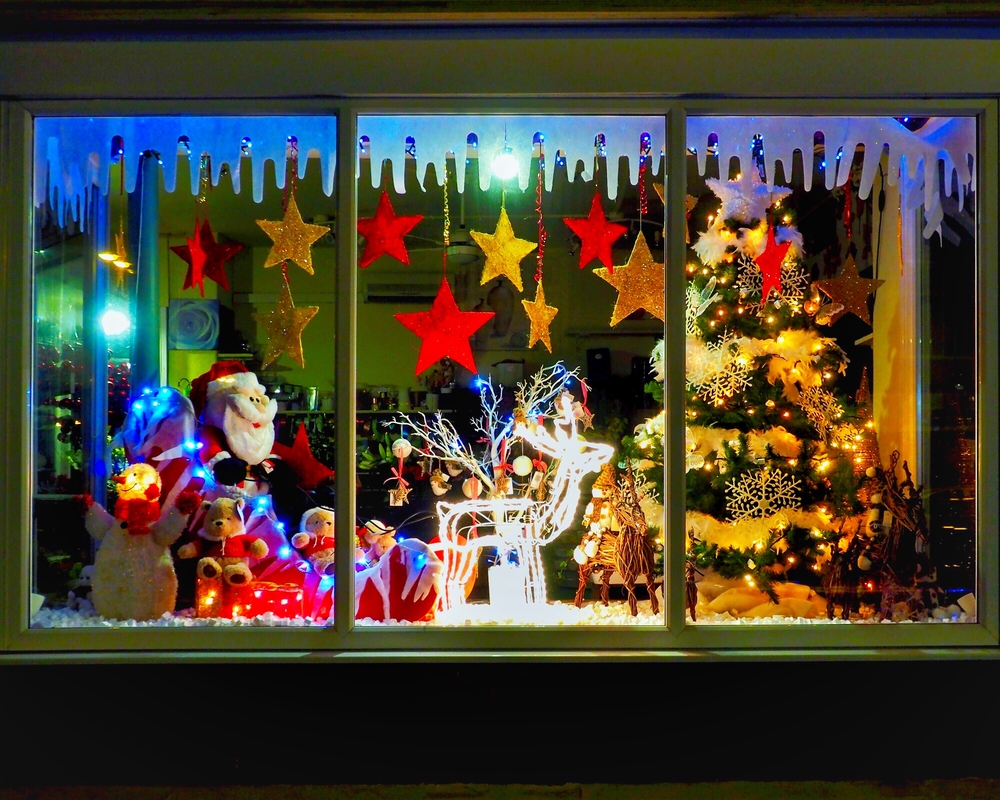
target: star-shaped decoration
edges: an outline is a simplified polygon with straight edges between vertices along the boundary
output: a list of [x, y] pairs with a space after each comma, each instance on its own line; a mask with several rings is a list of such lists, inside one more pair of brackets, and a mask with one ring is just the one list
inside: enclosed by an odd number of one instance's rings
[[405, 327], [418, 335], [423, 340], [415, 372], [418, 375], [441, 358], [450, 357], [473, 373], [477, 372], [468, 338], [494, 316], [494, 312], [462, 312], [458, 307], [446, 277], [442, 282], [430, 311], [400, 314], [394, 316]]
[[273, 241], [273, 245], [263, 265], [266, 268], [280, 264], [287, 260], [293, 261], [311, 275], [315, 273], [312, 265], [311, 246], [330, 231], [328, 227], [304, 222], [297, 207], [294, 194], [291, 194], [284, 216], [281, 221], [258, 220], [256, 222]]
[[707, 179], [706, 184], [723, 201], [718, 217], [723, 220], [732, 219], [747, 223], [754, 219], [761, 220], [765, 218], [767, 210], [773, 204], [791, 193], [791, 189], [783, 187], [770, 188], [761, 181], [758, 170], [754, 164], [736, 179], [725, 181], [717, 179]]
[[406, 265], [410, 264], [409, 256], [402, 238], [423, 219], [423, 215], [397, 216], [393, 209], [387, 192], [383, 191], [374, 217], [357, 220], [357, 230], [365, 239], [365, 248], [359, 262], [359, 268], [365, 268], [382, 255], [388, 255]]
[[591, 429], [593, 428], [593, 424], [594, 414], [589, 411], [582, 403], [576, 402], [573, 407], [574, 417], [580, 421], [584, 430]]
[[300, 423], [291, 447], [278, 442], [274, 443], [272, 452], [286, 462], [293, 470], [298, 479], [297, 485], [301, 488], [309, 490], [314, 489], [323, 481], [334, 477], [334, 471], [315, 458], [312, 454], [306, 430], [305, 423]]
[[399, 483], [397, 487], [389, 491], [390, 503], [393, 506], [401, 506], [408, 503], [408, 496], [411, 491], [409, 487]]
[[494, 278], [502, 276], [507, 278], [512, 282], [519, 292], [523, 291], [520, 262], [526, 255], [535, 249], [537, 245], [529, 241], [516, 238], [507, 214], [505, 208], [501, 208], [500, 215], [494, 235], [473, 231], [469, 232], [486, 256], [486, 261], [481, 279], [481, 285], [485, 285]]
[[542, 342], [551, 354], [552, 350], [549, 327], [552, 321], [558, 312], [557, 308], [546, 305], [542, 281], [538, 280], [536, 295], [533, 301], [522, 299], [522, 303], [530, 321], [530, 328], [528, 348], [533, 347], [538, 341]]
[[287, 283], [283, 285], [276, 310], [254, 314], [254, 318], [267, 334], [268, 338], [262, 362], [262, 368], [266, 368], [283, 353], [287, 353], [300, 367], [304, 367], [304, 357], [301, 339], [303, 330], [320, 309], [316, 305], [299, 308], [295, 307]]
[[764, 251], [754, 259], [760, 270], [762, 277], [761, 300], [762, 306], [766, 303], [772, 289], [780, 295], [782, 291], [781, 278], [781, 266], [791, 246], [791, 242], [777, 244], [773, 225], [769, 225], [766, 245]]
[[[698, 202], [698, 198], [691, 195], [685, 195], [686, 218], [689, 219], [691, 213]], [[661, 202], [665, 205], [665, 188], [664, 184], [653, 183], [653, 187]], [[685, 228], [685, 242], [690, 245], [690, 231], [688, 227]], [[664, 230], [665, 233], [665, 225]]]
[[[186, 245], [174, 246], [170, 249], [189, 265], [183, 288], [188, 289], [197, 283], [204, 297], [203, 277], [210, 279], [227, 291], [229, 287], [224, 264], [243, 248], [242, 244], [217, 242], [207, 218], [199, 229], [197, 219], [195, 226], [195, 240], [188, 239]], [[199, 244], [199, 250], [202, 254], [200, 273], [197, 266], [198, 258], [192, 245], [193, 240]]]
[[831, 298], [833, 302], [843, 304], [843, 313], [853, 313], [863, 320], [866, 324], [871, 325], [871, 321], [868, 306], [868, 296], [879, 288], [885, 281], [881, 279], [868, 279], [860, 277], [853, 256], [849, 256], [846, 260], [842, 271], [836, 278], [816, 281], [816, 286]]
[[610, 324], [614, 326], [641, 307], [661, 320], [664, 320], [664, 265], [654, 261], [643, 233], [639, 232], [633, 250], [626, 264], [613, 268], [599, 268], [594, 270], [595, 274], [616, 288], [619, 292]]
[[611, 245], [628, 230], [627, 226], [607, 222], [601, 203], [599, 193], [595, 193], [587, 219], [564, 218], [564, 222], [581, 240], [580, 260], [579, 265], [581, 270], [596, 257], [610, 270], [614, 270]]

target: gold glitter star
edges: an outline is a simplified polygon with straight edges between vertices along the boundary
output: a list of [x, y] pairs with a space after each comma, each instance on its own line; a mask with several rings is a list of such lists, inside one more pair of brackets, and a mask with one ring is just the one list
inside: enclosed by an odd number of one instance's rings
[[282, 353], [286, 354], [304, 368], [304, 357], [301, 338], [304, 329], [320, 308], [314, 306], [295, 308], [288, 286], [284, 283], [276, 310], [254, 314], [254, 318], [266, 331], [268, 338], [262, 365], [263, 369], [275, 361]]
[[530, 320], [529, 349], [540, 340], [551, 354], [552, 350], [549, 327], [552, 321], [558, 312], [557, 308], [546, 305], [542, 281], [539, 279], [534, 302], [525, 299], [521, 301]]
[[281, 263], [287, 260], [293, 261], [310, 274], [314, 274], [311, 253], [311, 246], [330, 231], [326, 226], [304, 223], [298, 209], [294, 194], [290, 199], [282, 221], [256, 220], [258, 224], [274, 243], [263, 266], [267, 268]]
[[860, 277], [853, 256], [849, 256], [846, 260], [842, 271], [837, 278], [816, 281], [816, 286], [830, 297], [833, 302], [843, 304], [843, 313], [854, 313], [867, 324], [871, 325], [871, 321], [868, 306], [868, 295], [876, 291], [885, 281], [881, 279], [868, 279]]
[[615, 267], [613, 272], [605, 267], [593, 270], [595, 274], [615, 287], [619, 292], [610, 324], [614, 326], [637, 310], [643, 308], [660, 320], [664, 320], [664, 265], [655, 262], [643, 234], [640, 231], [628, 261], [625, 265]]
[[536, 248], [536, 244], [526, 240], [522, 240], [515, 237], [505, 208], [501, 208], [500, 215], [494, 235], [470, 231], [471, 235], [486, 255], [486, 260], [480, 284], [484, 285], [494, 278], [500, 276], [507, 277], [515, 286], [519, 292], [523, 291], [520, 262], [526, 255]]
[[395, 505], [400, 506], [408, 503], [408, 496], [411, 490], [409, 487], [400, 484], [389, 492], [391, 505]]

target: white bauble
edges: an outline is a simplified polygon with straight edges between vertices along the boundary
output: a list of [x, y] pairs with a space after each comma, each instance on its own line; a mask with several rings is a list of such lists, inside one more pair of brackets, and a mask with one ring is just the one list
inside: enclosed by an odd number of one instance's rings
[[406, 459], [412, 452], [413, 448], [411, 443], [406, 438], [399, 438], [392, 443], [392, 452], [395, 458]]
[[521, 455], [512, 460], [513, 471], [517, 476], [524, 477], [528, 475], [532, 472], [533, 466], [532, 460], [529, 456]]
[[479, 479], [475, 477], [470, 477], [463, 482], [462, 487], [463, 494], [470, 499], [476, 499], [480, 496], [482, 489]]

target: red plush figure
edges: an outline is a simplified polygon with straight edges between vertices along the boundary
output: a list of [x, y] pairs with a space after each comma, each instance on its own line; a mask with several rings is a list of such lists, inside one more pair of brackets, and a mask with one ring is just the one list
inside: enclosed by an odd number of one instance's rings
[[419, 621], [433, 616], [441, 590], [444, 568], [442, 561], [422, 541], [415, 539], [404, 539], [389, 549], [377, 564], [356, 574], [356, 619], [371, 619], [379, 621]]
[[199, 531], [200, 539], [182, 546], [178, 551], [178, 558], [187, 559], [201, 556], [197, 566], [197, 577], [204, 579], [223, 578], [229, 585], [245, 585], [255, 580], [249, 566], [250, 558], [264, 558], [268, 553], [267, 544], [260, 538], [246, 534], [242, 514], [245, 503], [242, 499], [218, 498], [212, 502], [207, 501], [202, 505], [205, 512], [202, 525]]
[[335, 571], [335, 542], [334, 533], [335, 515], [332, 509], [317, 507], [306, 511], [301, 518], [300, 530], [291, 539], [292, 546], [299, 550], [317, 572], [323, 575], [332, 575]]
[[[276, 401], [268, 396], [256, 376], [237, 361], [215, 363], [209, 371], [192, 381], [191, 401], [202, 424], [197, 433], [201, 448], [200, 456], [205, 467], [212, 471], [217, 481], [225, 485], [239, 485], [250, 476], [247, 468], [261, 465], [271, 455], [274, 443], [274, 428], [273, 421], [277, 411]], [[269, 465], [265, 463], [265, 473]]]

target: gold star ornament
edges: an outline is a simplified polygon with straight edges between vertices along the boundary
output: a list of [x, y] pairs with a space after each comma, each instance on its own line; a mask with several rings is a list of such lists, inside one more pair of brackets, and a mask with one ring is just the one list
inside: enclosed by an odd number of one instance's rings
[[836, 278], [816, 281], [816, 286], [830, 297], [832, 301], [843, 305], [843, 313], [853, 313], [863, 320], [866, 324], [871, 325], [871, 321], [868, 306], [868, 296], [876, 291], [886, 281], [879, 279], [868, 279], [860, 277], [853, 256], [849, 256], [846, 260], [842, 272]]
[[526, 240], [522, 240], [515, 237], [505, 208], [501, 208], [500, 215], [494, 235], [470, 231], [471, 235], [486, 255], [486, 260], [480, 284], [485, 285], [494, 278], [502, 276], [507, 278], [512, 282], [519, 292], [523, 292], [520, 263], [523, 258], [536, 248], [536, 244]]
[[644, 309], [660, 320], [664, 320], [664, 265], [654, 261], [644, 235], [640, 232], [637, 237], [633, 250], [626, 264], [614, 267], [613, 271], [607, 268], [594, 269], [595, 274], [616, 288], [619, 293], [612, 316], [610, 324], [614, 326], [639, 309]]
[[550, 353], [552, 352], [549, 326], [558, 312], [557, 308], [546, 305], [542, 281], [538, 280], [535, 299], [531, 301], [525, 299], [521, 300], [530, 321], [529, 349], [535, 345], [538, 341], [542, 342]]
[[276, 310], [252, 315], [258, 324], [266, 331], [268, 338], [262, 362], [262, 368], [266, 368], [283, 353], [287, 353], [300, 367], [304, 367], [304, 357], [301, 338], [304, 329], [318, 311], [319, 307], [311, 306], [296, 308], [288, 287], [285, 283], [278, 301], [278, 306]]
[[293, 194], [290, 198], [282, 221], [257, 220], [256, 222], [273, 241], [273, 245], [263, 265], [266, 268], [280, 264], [287, 260], [294, 262], [310, 274], [314, 274], [312, 263], [311, 248], [313, 244], [329, 232], [329, 227], [305, 223], [300, 214]]

